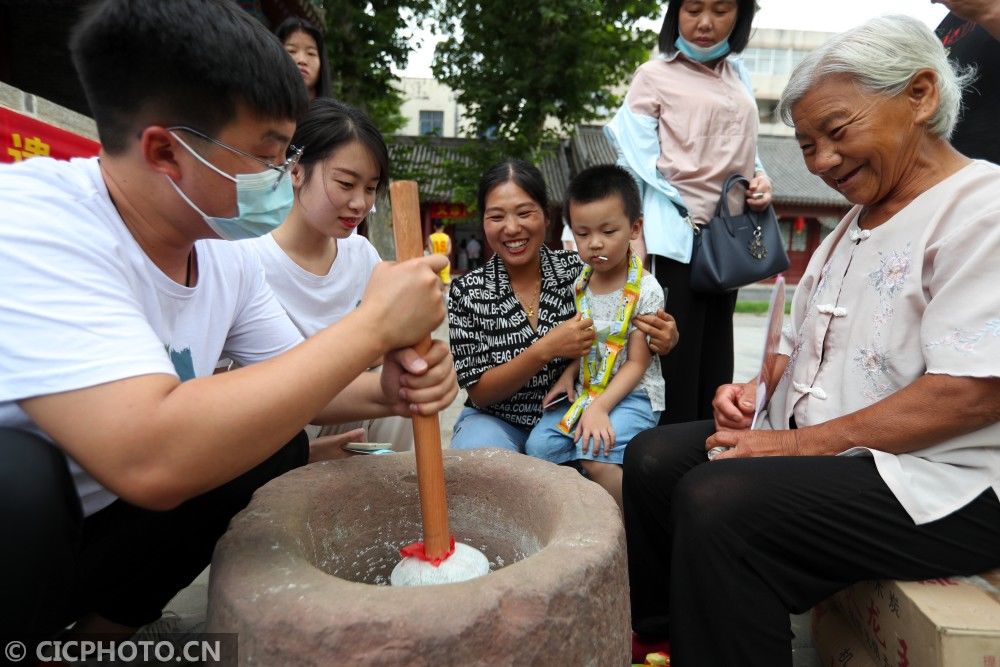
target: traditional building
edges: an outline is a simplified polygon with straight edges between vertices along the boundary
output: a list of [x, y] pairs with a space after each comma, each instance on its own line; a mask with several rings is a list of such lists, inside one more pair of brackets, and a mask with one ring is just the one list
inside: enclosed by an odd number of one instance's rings
[[[468, 162], [464, 149], [472, 143], [470, 139], [451, 137], [423, 136], [397, 136], [388, 139], [393, 178], [417, 179], [419, 185], [424, 236], [429, 234], [434, 222], [445, 222], [445, 230], [452, 238], [452, 248], [458, 248], [461, 243], [475, 237], [482, 242], [482, 234], [478, 216], [462, 202], [473, 195], [478, 184], [478, 176], [472, 176], [470, 182], [462, 186], [463, 193], [456, 192], [451, 179], [445, 175], [457, 165], [466, 166]], [[550, 227], [549, 242], [558, 248], [563, 195], [570, 176], [570, 171], [564, 150], [549, 153], [539, 166], [545, 179], [550, 201], [549, 219], [557, 222]], [[376, 240], [379, 235], [377, 230], [371, 228], [369, 236], [384, 256], [387, 250], [382, 239]], [[484, 256], [492, 253], [484, 243]]]

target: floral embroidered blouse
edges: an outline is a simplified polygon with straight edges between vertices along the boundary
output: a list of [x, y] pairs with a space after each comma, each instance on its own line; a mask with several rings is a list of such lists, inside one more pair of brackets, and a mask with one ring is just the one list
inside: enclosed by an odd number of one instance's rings
[[[1000, 377], [1000, 198], [1000, 166], [977, 160], [926, 191], [888, 221], [871, 231], [859, 229], [856, 220], [861, 207], [854, 207], [815, 252], [793, 298], [791, 327], [785, 331], [781, 351], [791, 358], [770, 402], [767, 426], [784, 430], [793, 416], [799, 427], [818, 424], [872, 405], [928, 373], [967, 377]], [[990, 487], [1000, 496], [1000, 422], [910, 453], [897, 455], [866, 448], [849, 449], [845, 454], [873, 456], [880, 475], [917, 524], [935, 521], [961, 508]]]

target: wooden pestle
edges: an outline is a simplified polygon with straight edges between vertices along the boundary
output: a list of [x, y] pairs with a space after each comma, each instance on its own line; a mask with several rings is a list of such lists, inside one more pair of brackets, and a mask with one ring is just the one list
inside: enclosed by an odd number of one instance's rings
[[[450, 551], [450, 537], [439, 419], [438, 415], [414, 415], [412, 419], [419, 493], [421, 508], [425, 552], [428, 558], [439, 558]], [[422, 256], [424, 246], [417, 183], [413, 181], [393, 181], [390, 185], [391, 212], [397, 262]], [[413, 347], [422, 355], [431, 347], [432, 341], [429, 335]]]

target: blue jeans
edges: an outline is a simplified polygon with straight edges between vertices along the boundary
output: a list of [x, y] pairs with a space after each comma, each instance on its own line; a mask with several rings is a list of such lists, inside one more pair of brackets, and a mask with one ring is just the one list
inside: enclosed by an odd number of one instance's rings
[[615, 445], [608, 456], [595, 454], [596, 444], [592, 443], [588, 451], [584, 453], [580, 443], [575, 443], [571, 435], [565, 434], [558, 429], [558, 424], [569, 407], [564, 403], [553, 409], [544, 412], [542, 418], [530, 433], [525, 446], [525, 452], [529, 455], [559, 464], [574, 460], [586, 459], [606, 463], [622, 464], [625, 449], [629, 442], [639, 433], [657, 425], [660, 413], [653, 411], [646, 392], [640, 389], [632, 392], [622, 399], [611, 411], [609, 415], [612, 429], [615, 435]]
[[464, 407], [455, 424], [451, 442], [451, 449], [472, 449], [486, 447], [494, 447], [521, 453], [525, 453], [525, 444], [531, 428], [512, 425], [499, 418], [471, 407]]

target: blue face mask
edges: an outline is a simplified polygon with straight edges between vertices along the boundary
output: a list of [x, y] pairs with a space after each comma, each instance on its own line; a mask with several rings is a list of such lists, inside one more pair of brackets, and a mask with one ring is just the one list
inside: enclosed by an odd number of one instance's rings
[[171, 133], [195, 158], [220, 175], [236, 183], [238, 214], [235, 218], [208, 217], [168, 176], [168, 180], [180, 196], [197, 212], [202, 216], [208, 226], [222, 239], [233, 241], [258, 237], [271, 232], [281, 224], [292, 208], [294, 197], [290, 178], [281, 178], [285, 175], [274, 169], [267, 169], [258, 173], [230, 175], [220, 170], [202, 157], [175, 134]]
[[675, 47], [688, 58], [697, 62], [703, 63], [718, 59], [723, 57], [729, 53], [730, 47], [728, 41], [728, 36], [723, 40], [709, 47], [701, 47], [686, 40], [679, 34], [675, 42]]

